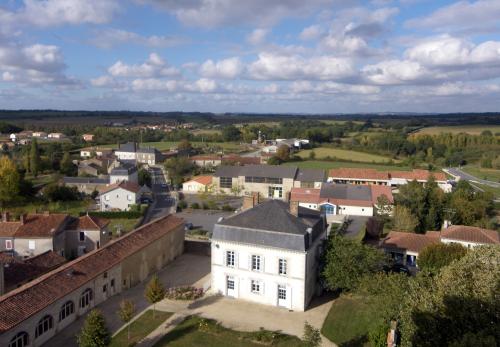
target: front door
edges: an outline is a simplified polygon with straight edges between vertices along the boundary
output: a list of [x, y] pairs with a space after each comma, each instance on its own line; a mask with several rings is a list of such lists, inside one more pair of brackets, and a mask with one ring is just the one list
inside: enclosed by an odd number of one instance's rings
[[286, 286], [282, 285], [278, 285], [278, 306], [283, 307], [288, 307], [288, 295]]
[[226, 285], [226, 295], [230, 297], [234, 297], [236, 296], [235, 285], [235, 281], [234, 277], [230, 276], [227, 276]]

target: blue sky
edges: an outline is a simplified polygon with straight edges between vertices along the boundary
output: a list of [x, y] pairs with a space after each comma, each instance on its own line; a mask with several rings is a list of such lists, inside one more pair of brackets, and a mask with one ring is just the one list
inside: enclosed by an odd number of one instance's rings
[[0, 4], [0, 109], [34, 108], [166, 111], [174, 110], [226, 112], [283, 112], [338, 113], [404, 111], [427, 112], [461, 112], [500, 111], [500, 0], [459, 1], [403, 0], [356, 1], [352, 0], [14, 0], [3, 0]]

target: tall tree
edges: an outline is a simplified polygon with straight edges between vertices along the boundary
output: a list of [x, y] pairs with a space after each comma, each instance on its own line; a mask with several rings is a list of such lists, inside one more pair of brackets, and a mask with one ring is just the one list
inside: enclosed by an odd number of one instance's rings
[[418, 263], [419, 267], [424, 271], [428, 271], [432, 273], [438, 273], [441, 268], [448, 265], [454, 261], [460, 259], [467, 254], [467, 248], [466, 248], [459, 244], [454, 243], [450, 244], [444, 244], [440, 243], [427, 246], [421, 251], [418, 258]]
[[155, 317], [155, 311], [156, 313], [155, 307], [157, 302], [161, 301], [165, 296], [165, 290], [157, 275], [153, 275], [145, 290], [145, 296], [149, 303], [153, 304], [153, 317]]
[[30, 171], [35, 178], [38, 174], [40, 169], [40, 160], [38, 144], [36, 139], [33, 139], [31, 146], [30, 153]]
[[225, 142], [239, 141], [241, 138], [241, 133], [239, 129], [233, 125], [230, 125], [223, 128], [222, 133], [223, 138]]
[[1, 207], [15, 199], [19, 192], [20, 186], [20, 176], [14, 163], [10, 158], [6, 156], [2, 156], [0, 159], [0, 203]]
[[404, 206], [397, 206], [394, 208], [393, 219], [393, 228], [398, 231], [402, 231], [413, 232], [418, 224], [418, 219], [412, 213], [410, 209]]
[[288, 146], [284, 145], [280, 145], [277, 150], [276, 155], [280, 161], [287, 161], [289, 158], [290, 153], [290, 149]]
[[70, 153], [66, 151], [64, 154], [60, 163], [60, 169], [61, 173], [66, 174], [64, 175], [70, 176], [74, 174], [75, 172], [75, 166], [73, 163], [69, 154]]
[[123, 300], [122, 302], [121, 300], [119, 311], [118, 309], [118, 314], [120, 318], [124, 324], [127, 324], [127, 339], [130, 340], [130, 326], [129, 322], [131, 321], [135, 314], [135, 306], [133, 302], [129, 300]]
[[104, 347], [109, 345], [111, 340], [110, 335], [104, 317], [100, 311], [94, 308], [88, 315], [84, 323], [84, 325], [81, 331], [77, 336], [77, 342], [80, 347]]

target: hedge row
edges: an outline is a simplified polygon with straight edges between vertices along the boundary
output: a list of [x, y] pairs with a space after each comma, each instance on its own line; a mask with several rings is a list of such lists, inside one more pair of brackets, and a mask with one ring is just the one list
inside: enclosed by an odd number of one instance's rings
[[[103, 212], [89, 212], [88, 214], [91, 216], [108, 219], [135, 219], [139, 218], [143, 216], [143, 213], [138, 211], [107, 211]], [[82, 216], [86, 213], [81, 213]]]

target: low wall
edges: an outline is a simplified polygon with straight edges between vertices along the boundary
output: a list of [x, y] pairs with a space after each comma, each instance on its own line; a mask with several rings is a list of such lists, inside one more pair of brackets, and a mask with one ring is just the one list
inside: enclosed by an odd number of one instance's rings
[[194, 254], [207, 256], [211, 256], [211, 242], [207, 240], [201, 240], [187, 239], [185, 240], [184, 241], [184, 252]]

